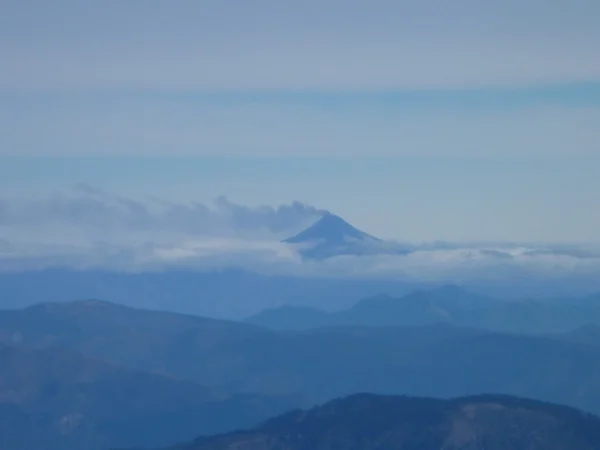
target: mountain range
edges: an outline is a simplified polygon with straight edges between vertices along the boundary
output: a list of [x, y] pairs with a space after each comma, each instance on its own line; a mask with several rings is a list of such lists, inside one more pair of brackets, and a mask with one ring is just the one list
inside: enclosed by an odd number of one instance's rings
[[307, 411], [294, 411], [270, 420], [253, 429], [217, 436], [200, 438], [192, 442], [174, 447], [170, 450], [352, 450], [526, 450], [597, 450], [600, 446], [600, 419], [566, 407], [514, 397], [493, 395], [472, 396], [445, 400], [426, 398], [383, 396], [358, 394], [345, 398], [337, 399]]
[[[452, 285], [439, 290], [415, 292], [397, 309], [386, 309], [397, 299], [382, 296], [361, 301], [352, 317], [364, 317], [362, 325], [344, 323], [300, 330], [275, 330], [252, 324], [128, 307], [97, 300], [37, 304], [23, 309], [0, 310], [0, 423], [5, 424], [0, 449], [29, 450], [46, 441], [44, 450], [103, 450], [109, 447], [159, 447], [205, 435], [251, 427], [273, 415], [298, 407], [307, 408], [331, 399], [362, 392], [444, 398], [493, 392], [563, 404], [600, 414], [600, 327], [592, 325], [537, 335], [494, 331], [499, 322], [490, 322], [488, 329], [459, 326], [450, 321], [439, 321], [440, 308], [458, 318], [466, 310], [486, 310], [501, 301], [475, 295]], [[593, 319], [595, 298], [583, 298], [573, 303], [588, 320]], [[519, 327], [536, 315], [525, 316]], [[383, 317], [389, 318], [385, 326], [378, 322]], [[564, 314], [566, 326], [571, 316]], [[517, 318], [512, 313], [502, 317]]]
[[[0, 272], [0, 287], [3, 308], [21, 308], [39, 303], [58, 302], [91, 299], [103, 299], [116, 303], [144, 309], [165, 310], [188, 314], [237, 320], [242, 320], [263, 310], [289, 305], [335, 311], [349, 308], [362, 299], [384, 294], [391, 297], [400, 297], [418, 290], [429, 290], [442, 286], [439, 282], [425, 282], [406, 277], [356, 276], [291, 276], [261, 274], [246, 270], [231, 269], [193, 270], [170, 270], [151, 272], [126, 272], [102, 270], [74, 270], [60, 268], [22, 272]], [[505, 279], [472, 281], [463, 285], [471, 291], [493, 297], [511, 299], [561, 297], [565, 299], [589, 295], [600, 291], [598, 280], [588, 284], [585, 279], [556, 280], [545, 277], [538, 279], [511, 277], [509, 284]]]
[[[133, 308], [102, 301], [91, 300], [40, 304], [22, 309], [0, 311], [0, 418], [11, 427], [3, 435], [6, 450], [28, 450], [36, 448], [35, 437], [49, 441], [44, 450], [102, 450], [108, 447], [159, 447], [193, 438], [252, 426], [270, 416], [298, 407], [307, 408], [334, 398], [364, 392], [444, 398], [493, 392], [564, 404], [600, 414], [600, 341], [597, 327], [588, 326], [561, 333], [534, 336], [457, 326], [447, 323], [406, 326], [336, 326], [294, 331], [272, 330], [251, 324]], [[452, 289], [454, 302], [471, 307], [480, 298]]]
[[443, 323], [457, 326], [522, 333], [551, 333], [564, 332], [589, 325], [600, 325], [600, 294], [578, 298], [527, 300], [503, 300], [472, 293], [465, 289], [454, 285], [449, 285], [437, 289], [421, 290], [399, 297], [380, 295], [363, 299], [349, 308], [334, 312], [328, 312], [315, 308], [287, 306], [266, 310], [249, 318], [246, 322], [274, 329], [285, 330], [298, 330], [330, 326], [416, 326]]
[[3, 295], [2, 308], [20, 308], [41, 303], [95, 299], [105, 299], [115, 303], [146, 309], [166, 310], [189, 314], [238, 320], [267, 308], [290, 303], [298, 305], [315, 307], [325, 305], [329, 308], [337, 309], [348, 306], [362, 298], [383, 292], [395, 295], [402, 295], [427, 285], [412, 280], [371, 278], [281, 276], [265, 275], [236, 269], [197, 271], [193, 270], [171, 270], [155, 272], [136, 272], [132, 273], [115, 271], [54, 269], [18, 273], [0, 272], [0, 291]]

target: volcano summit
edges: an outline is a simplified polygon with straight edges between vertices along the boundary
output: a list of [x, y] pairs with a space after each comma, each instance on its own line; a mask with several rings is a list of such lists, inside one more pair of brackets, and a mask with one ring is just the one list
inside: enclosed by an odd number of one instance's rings
[[388, 253], [398, 253], [397, 244], [381, 240], [356, 228], [337, 215], [328, 212], [306, 229], [296, 235], [281, 242], [296, 245], [302, 257], [313, 259], [324, 259], [336, 256], [347, 255], [364, 255]]

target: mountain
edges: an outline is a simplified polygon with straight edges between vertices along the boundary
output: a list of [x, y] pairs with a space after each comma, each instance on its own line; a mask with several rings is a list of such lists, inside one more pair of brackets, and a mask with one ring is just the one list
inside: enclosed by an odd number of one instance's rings
[[0, 449], [5, 450], [101, 450], [115, 446], [147, 446], [166, 445], [194, 437], [200, 428], [206, 433], [222, 432], [242, 426], [250, 426], [274, 414], [288, 410], [291, 404], [287, 399], [258, 396], [231, 395], [212, 389], [208, 389], [194, 382], [129, 369], [86, 357], [74, 352], [57, 348], [49, 348], [38, 350], [0, 344]]
[[251, 324], [264, 327], [275, 330], [289, 330], [294, 331], [329, 326], [341, 325], [341, 321], [337, 319], [338, 313], [329, 313], [317, 308], [287, 305], [264, 310], [259, 313], [248, 318], [245, 322]]
[[283, 241], [289, 243], [304, 243], [322, 240], [332, 244], [343, 244], [350, 240], [363, 241], [369, 240], [380, 241], [380, 239], [376, 238], [361, 231], [351, 225], [338, 216], [330, 213], [327, 213], [305, 230], [294, 236]]
[[488, 328], [481, 323], [487, 314], [494, 314], [497, 308], [505, 307], [509, 310], [513, 304], [476, 294], [454, 285], [448, 285], [435, 289], [415, 291], [399, 298], [382, 294], [362, 299], [349, 308], [334, 312], [328, 312], [317, 309], [284, 307], [268, 309], [250, 318], [245, 322], [273, 329], [301, 330], [326, 326], [411, 326], [430, 325], [438, 323], [446, 323], [455, 325]]
[[558, 339], [579, 343], [583, 343], [593, 345], [600, 345], [600, 325], [590, 324], [578, 328], [572, 331], [557, 336]]
[[92, 357], [136, 368], [140, 370], [173, 374], [185, 378], [194, 378], [194, 374], [187, 371], [191, 366], [201, 371], [201, 359], [188, 360], [194, 352], [211, 351], [227, 344], [247, 341], [272, 332], [252, 325], [229, 321], [165, 312], [139, 309], [97, 300], [39, 304], [18, 310], [0, 310], [0, 342], [42, 348], [51, 346], [71, 349]]
[[327, 326], [415, 326], [442, 323], [498, 331], [525, 333], [561, 333], [591, 324], [600, 325], [600, 298], [592, 296], [579, 299], [541, 300], [516, 300], [506, 301], [472, 293], [460, 287], [449, 285], [437, 289], [417, 291], [400, 297], [381, 295], [365, 298], [349, 308], [335, 312], [328, 312], [316, 309], [283, 307], [266, 310], [247, 319], [248, 323], [278, 330], [299, 330]]
[[[241, 320], [264, 310], [284, 305], [324, 309], [330, 311], [348, 308], [361, 299], [381, 294], [398, 297], [419, 289], [430, 289], [440, 284], [399, 277], [312, 276], [286, 276], [258, 274], [243, 270], [169, 270], [154, 272], [125, 272], [102, 270], [83, 270], [49, 269], [23, 272], [0, 272], [0, 290], [3, 308], [21, 308], [39, 303], [71, 301], [95, 298], [144, 309], [165, 310], [187, 314]], [[591, 284], [580, 278], [567, 281], [544, 278], [511, 276], [510, 280], [503, 279], [473, 282], [465, 286], [473, 291], [504, 298], [523, 298], [523, 292], [527, 292], [526, 297], [543, 298], [559, 295], [569, 296], [586, 295], [599, 290], [597, 278]]]
[[570, 408], [521, 398], [493, 395], [485, 395], [444, 400], [425, 398], [382, 396], [360, 394], [332, 401], [307, 411], [295, 411], [275, 418], [253, 429], [212, 437], [200, 438], [193, 442], [172, 448], [172, 450], [309, 450], [473, 450], [479, 449], [498, 450], [528, 449], [533, 450], [597, 450], [600, 446], [600, 418]]
[[387, 243], [375, 237], [361, 231], [351, 225], [337, 215], [327, 213], [316, 222], [300, 233], [283, 241], [285, 243], [297, 245], [300, 253], [304, 258], [321, 259], [343, 255], [363, 255], [387, 253], [398, 253], [400, 249], [397, 244]]
[[513, 335], [442, 324], [408, 327], [365, 327], [343, 326], [295, 332], [278, 332], [250, 325], [154, 311], [145, 311], [102, 302], [75, 302], [37, 306], [21, 310], [0, 312], [0, 340], [41, 348], [62, 347], [140, 371], [153, 371], [180, 379], [191, 379], [203, 386], [227, 392], [293, 397], [294, 405], [306, 407], [333, 398], [359, 392], [445, 397], [492, 392], [531, 397], [564, 404], [600, 413], [600, 346], [564, 341], [556, 337]]
[[265, 310], [249, 319], [245, 322], [274, 329], [300, 330], [328, 326], [414, 326], [441, 323], [451, 323], [457, 325], [478, 326], [475, 316], [499, 302], [490, 298], [473, 294], [455, 285], [448, 285], [436, 289], [415, 291], [399, 298], [381, 294], [360, 300], [350, 308], [335, 312], [328, 312], [313, 308], [283, 307]]
[[57, 269], [15, 273], [0, 272], [0, 291], [2, 295], [2, 308], [20, 308], [44, 302], [58, 302], [96, 298], [140, 308], [172, 311], [181, 313], [232, 319], [241, 319], [267, 308], [285, 304], [336, 309], [347, 307], [362, 298], [383, 292], [395, 295], [402, 295], [425, 285], [411, 280], [400, 279], [362, 278], [304, 277], [264, 275], [236, 269], [207, 271], [181, 270], [131, 273], [99, 270], [66, 270]]

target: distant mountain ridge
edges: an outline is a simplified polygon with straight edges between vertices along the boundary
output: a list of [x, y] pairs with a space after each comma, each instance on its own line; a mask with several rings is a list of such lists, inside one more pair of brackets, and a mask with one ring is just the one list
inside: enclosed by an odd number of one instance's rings
[[[408, 277], [353, 276], [283, 276], [253, 273], [251, 271], [234, 269], [197, 271], [191, 270], [170, 270], [158, 272], [126, 272], [95, 270], [48, 269], [21, 273], [0, 272], [0, 287], [3, 308], [20, 308], [42, 302], [57, 302], [95, 298], [108, 300], [115, 303], [147, 309], [167, 310], [187, 314], [241, 320], [268, 308], [284, 305], [292, 305], [319, 308], [332, 311], [351, 307], [356, 301], [383, 293], [396, 297], [402, 296], [419, 289], [429, 289], [439, 286], [439, 282], [429, 282]], [[466, 282], [466, 286], [474, 291], [505, 298], [520, 298], [524, 296], [540, 298], [550, 298], [557, 295], [571, 297], [588, 295], [600, 291], [600, 281], [589, 284], [581, 279], [571, 281], [567, 290], [563, 282], [545, 278], [532, 282], [538, 287], [531, 289], [525, 286], [531, 281], [516, 277], [508, 283], [504, 280], [476, 283]], [[293, 246], [302, 244], [285, 244]]]
[[498, 331], [526, 333], [551, 333], [564, 332], [588, 325], [600, 325], [600, 296], [589, 296], [584, 298], [547, 300], [502, 300], [473, 293], [459, 286], [450, 285], [435, 289], [416, 291], [401, 297], [382, 295], [365, 298], [349, 308], [334, 312], [328, 312], [314, 308], [284, 307], [269, 309], [249, 318], [246, 322], [273, 329], [286, 330], [299, 330], [330, 326], [419, 326], [440, 323]]
[[[515, 335], [458, 327], [447, 324], [406, 327], [375, 327], [343, 326], [296, 332], [278, 332], [251, 325], [155, 311], [147, 311], [101, 302], [92, 301], [41, 305], [17, 311], [0, 311], [0, 341], [43, 349], [59, 347], [79, 352], [83, 355], [146, 372], [158, 372], [177, 379], [188, 379], [221, 392], [257, 394], [271, 398], [291, 398], [295, 406], [309, 406], [332, 398], [359, 392], [420, 395], [442, 397], [489, 392], [526, 396], [566, 404], [596, 412], [600, 412], [600, 346], [574, 342], [571, 335], [533, 336]], [[577, 383], [569, 383], [574, 373], [578, 374]]]
[[490, 450], [567, 450], [597, 450], [600, 446], [600, 419], [570, 408], [521, 398], [497, 395], [481, 395], [444, 400], [425, 398], [382, 396], [360, 394], [335, 400], [307, 411], [296, 411], [275, 418], [252, 430], [236, 432], [220, 436], [200, 438], [193, 442], [173, 447], [172, 450], [374, 450], [475, 450], [484, 448]]
[[115, 303], [147, 309], [158, 309], [203, 316], [233, 319], [241, 319], [271, 306], [288, 302], [308, 306], [316, 306], [326, 304], [333, 309], [348, 305], [364, 297], [374, 295], [382, 291], [397, 295], [405, 294], [425, 284], [403, 279], [380, 279], [278, 276], [264, 275], [236, 269], [208, 271], [177, 271], [126, 273], [97, 270], [87, 271], [60, 270], [56, 269], [22, 273], [0, 273], [0, 291], [3, 295], [2, 308], [20, 308], [42, 302], [62, 302], [66, 300], [80, 300], [94, 298], [105, 299]]

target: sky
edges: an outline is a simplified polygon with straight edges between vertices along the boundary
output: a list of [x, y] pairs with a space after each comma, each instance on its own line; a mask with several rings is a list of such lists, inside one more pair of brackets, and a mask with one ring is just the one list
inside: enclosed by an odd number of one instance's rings
[[[595, 0], [548, 1], [402, 0], [280, 2], [275, 0], [127, 1], [83, 2], [79, 1], [3, 0], [0, 18], [0, 59], [6, 62], [0, 74], [0, 206], [22, 204], [21, 211], [34, 205], [51, 216], [36, 215], [36, 221], [54, 220], [56, 199], [90, 194], [94, 189], [137, 201], [157, 197], [176, 204], [220, 205], [219, 198], [253, 211], [301, 202], [308, 214], [298, 216], [297, 227], [314, 216], [312, 211], [329, 209], [364, 230], [382, 238], [416, 242], [439, 240], [466, 242], [478, 241], [600, 243], [600, 26], [600, 3]], [[72, 227], [90, 218], [70, 218]], [[14, 217], [4, 214], [5, 228]]]

